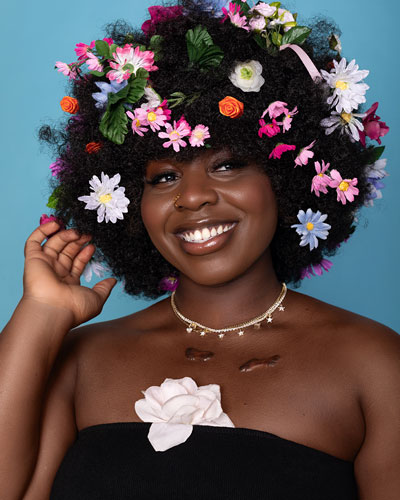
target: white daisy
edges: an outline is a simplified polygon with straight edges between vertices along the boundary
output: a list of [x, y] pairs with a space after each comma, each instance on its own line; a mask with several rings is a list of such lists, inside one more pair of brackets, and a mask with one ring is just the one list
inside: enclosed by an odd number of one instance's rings
[[353, 109], [357, 109], [360, 104], [365, 102], [365, 93], [370, 87], [364, 83], [359, 83], [369, 74], [369, 70], [359, 70], [359, 66], [355, 64], [354, 58], [346, 67], [346, 59], [343, 57], [339, 63], [334, 59], [334, 68], [329, 73], [321, 68], [321, 74], [331, 88], [334, 89], [333, 95], [326, 100], [332, 107], [336, 107], [336, 111], [340, 113], [343, 111], [350, 114]]
[[119, 187], [118, 184], [120, 181], [120, 174], [116, 174], [110, 180], [109, 176], [101, 172], [101, 182], [95, 174], [89, 183], [94, 192], [90, 193], [90, 196], [84, 196], [78, 197], [78, 200], [86, 203], [85, 209], [93, 210], [97, 210], [97, 220], [100, 224], [105, 219], [106, 223], [110, 221], [115, 224], [118, 219], [123, 220], [123, 214], [128, 212], [127, 206], [131, 201], [124, 196], [125, 188], [123, 187]]
[[359, 130], [364, 130], [364, 127], [362, 123], [358, 118], [364, 118], [365, 114], [346, 113], [346, 112], [339, 113], [333, 110], [330, 117], [322, 120], [320, 123], [321, 126], [326, 127], [325, 134], [330, 135], [336, 128], [341, 127], [340, 133], [346, 132], [349, 135], [352, 142], [359, 141], [360, 137], [359, 134]]
[[233, 71], [229, 77], [230, 81], [244, 92], [259, 92], [261, 87], [265, 82], [265, 81], [261, 74], [263, 70], [262, 65], [258, 61], [254, 60], [249, 60], [249, 61], [237, 63]]
[[108, 269], [105, 265], [103, 265], [101, 260], [97, 260], [92, 258], [87, 264], [84, 269], [83, 271], [83, 275], [85, 279], [86, 282], [90, 282], [94, 273], [97, 276], [101, 278], [103, 277], [105, 273]]

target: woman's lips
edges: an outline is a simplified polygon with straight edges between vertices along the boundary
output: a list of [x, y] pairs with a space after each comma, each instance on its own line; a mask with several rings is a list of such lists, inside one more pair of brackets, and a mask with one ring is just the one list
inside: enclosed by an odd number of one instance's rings
[[[182, 249], [187, 253], [194, 255], [202, 255], [216, 251], [223, 247], [230, 238], [237, 224], [236, 222], [223, 225], [223, 232], [214, 236], [209, 228], [210, 235], [206, 241], [186, 241], [182, 233], [176, 234]], [[186, 238], [191, 240], [194, 239], [187, 234], [190, 233], [194, 235], [195, 231], [185, 232]], [[202, 232], [202, 239], [206, 239], [209, 233], [204, 234], [204, 228]], [[219, 226], [213, 226], [216, 228]]]

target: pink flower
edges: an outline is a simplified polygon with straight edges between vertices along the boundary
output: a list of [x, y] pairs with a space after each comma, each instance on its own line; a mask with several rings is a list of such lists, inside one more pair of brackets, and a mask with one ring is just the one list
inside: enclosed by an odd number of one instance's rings
[[110, 61], [110, 65], [113, 69], [108, 72], [106, 76], [111, 80], [115, 80], [121, 84], [123, 80], [127, 80], [131, 75], [136, 73], [139, 68], [143, 68], [149, 71], [154, 71], [158, 69], [157, 67], [153, 65], [154, 61], [154, 53], [151, 51], [141, 51], [138, 45], [134, 50], [131, 44], [127, 44], [122, 48], [117, 46], [115, 54], [113, 52], [114, 61]]
[[65, 225], [63, 221], [59, 218], [53, 215], [47, 216], [47, 214], [43, 214], [40, 218], [40, 225], [44, 224], [48, 222], [53, 221], [57, 222], [60, 226], [60, 228], [54, 232], [49, 235], [46, 239], [47, 240], [60, 231], [65, 229]]
[[322, 160], [322, 168], [319, 162], [314, 162], [315, 168], [317, 175], [313, 177], [312, 182], [311, 188], [311, 192], [315, 191], [316, 197], [317, 195], [319, 198], [320, 192], [327, 194], [327, 187], [330, 183], [332, 179], [324, 173], [329, 169], [330, 163], [325, 164], [324, 160]]
[[103, 67], [100, 63], [99, 60], [93, 53], [89, 52], [87, 54], [88, 58], [85, 61], [88, 67], [91, 71], [99, 71], [99, 72], [103, 71]]
[[178, 287], [179, 283], [179, 279], [175, 276], [170, 275], [172, 276], [163, 277], [159, 284], [159, 288], [162, 290], [169, 291], [175, 291]]
[[165, 126], [165, 124], [169, 119], [169, 115], [165, 113], [164, 108], [160, 106], [156, 108], [147, 108], [149, 109], [139, 108], [135, 109], [135, 114], [138, 119], [144, 124], [149, 126], [153, 132], [160, 130], [160, 128]]
[[78, 58], [78, 60], [81, 60], [86, 59], [88, 49], [93, 49], [95, 46], [95, 41], [92, 41], [90, 45], [84, 44], [85, 43], [80, 43], [76, 44], [76, 48], [74, 49]]
[[349, 179], [342, 179], [341, 174], [336, 170], [334, 169], [330, 172], [331, 178], [329, 185], [332, 188], [336, 188], [337, 194], [337, 201], [339, 201], [343, 204], [346, 204], [346, 200], [350, 202], [354, 201], [354, 196], [358, 195], [359, 191], [355, 186], [359, 183], [357, 178]]
[[307, 266], [306, 268], [302, 269], [301, 274], [301, 279], [307, 278], [311, 278], [311, 276], [315, 276], [315, 274], [319, 276], [323, 275], [323, 271], [324, 269], [327, 273], [329, 270], [333, 265], [333, 263], [327, 259], [322, 259], [320, 263]]
[[179, 126], [175, 120], [173, 126], [169, 123], [166, 124], [166, 132], [159, 132], [157, 137], [170, 139], [167, 142], [163, 143], [163, 147], [167, 148], [172, 145], [175, 152], [179, 152], [180, 147], [186, 147], [187, 143], [183, 139], [183, 137], [189, 136], [191, 132], [190, 127], [187, 127], [187, 122], [181, 122]]
[[296, 106], [294, 109], [286, 114], [285, 113], [285, 117], [283, 120], [281, 124], [283, 127], [283, 131], [284, 133], [290, 129], [291, 127], [292, 117], [298, 113], [297, 108]]
[[259, 137], [261, 138], [263, 134], [267, 135], [268, 137], [272, 137], [276, 135], [281, 131], [275, 119], [272, 120], [272, 123], [267, 124], [264, 119], [260, 119], [258, 123], [262, 126], [261, 127], [258, 132]]
[[225, 16], [222, 22], [225, 22], [229, 17], [232, 24], [238, 27], [249, 31], [249, 27], [247, 25], [247, 19], [245, 16], [241, 16], [240, 5], [230, 1], [229, 6], [229, 11], [223, 6], [222, 11]]
[[271, 119], [279, 117], [281, 114], [285, 114], [285, 115], [289, 114], [289, 110], [286, 108], [287, 104], [287, 103], [280, 101], [276, 101], [272, 103], [268, 106], [268, 107], [263, 113], [261, 117], [263, 119], [267, 112], [268, 113]]
[[151, 18], [143, 23], [141, 28], [143, 32], [147, 35], [151, 35], [155, 33], [157, 23], [163, 22], [180, 16], [183, 14], [183, 7], [177, 5], [175, 6], [166, 7], [160, 6], [153, 6], [148, 8]]
[[176, 121], [176, 125], [177, 129], [181, 124], [184, 124], [185, 128], [188, 128], [191, 133], [191, 128], [189, 124], [186, 120], [184, 115], [183, 114], [177, 122]]
[[139, 118], [138, 111], [141, 108], [138, 108], [134, 110], [134, 114], [130, 111], [126, 112], [127, 116], [132, 120], [131, 126], [133, 134], [137, 134], [140, 136], [144, 136], [144, 132], [146, 132], [149, 130], [143, 125], [149, 125], [146, 120], [143, 120], [143, 121]]
[[296, 157], [295, 162], [295, 168], [298, 164], [299, 166], [308, 164], [308, 160], [314, 156], [314, 152], [310, 150], [314, 145], [316, 141], [315, 139], [312, 143], [305, 147], [300, 149], [300, 154]]
[[57, 61], [54, 66], [58, 68], [58, 72], [60, 72], [64, 75], [69, 77], [70, 80], [76, 79], [77, 75], [76, 69], [72, 67], [72, 68], [67, 64], [63, 62], [59, 61]]
[[373, 140], [376, 140], [380, 145], [381, 143], [380, 137], [382, 137], [388, 133], [389, 129], [385, 122], [379, 121], [380, 117], [375, 114], [376, 109], [377, 110], [379, 103], [375, 102], [371, 107], [365, 114], [365, 117], [362, 122], [364, 127], [364, 131], [359, 131], [360, 141], [363, 146], [366, 147], [366, 142], [365, 140], [366, 136]]
[[277, 144], [270, 154], [268, 158], [280, 159], [283, 153], [290, 150], [294, 150], [296, 149], [296, 145], [289, 145], [281, 143]]
[[197, 147], [204, 146], [204, 141], [209, 138], [210, 138], [209, 128], [208, 127], [201, 124], [198, 124], [192, 131], [189, 140], [190, 145], [193, 147]]
[[52, 172], [52, 176], [54, 176], [58, 177], [59, 173], [65, 168], [65, 165], [62, 159], [61, 158], [57, 158], [55, 162], [51, 163], [49, 167], [50, 168]]

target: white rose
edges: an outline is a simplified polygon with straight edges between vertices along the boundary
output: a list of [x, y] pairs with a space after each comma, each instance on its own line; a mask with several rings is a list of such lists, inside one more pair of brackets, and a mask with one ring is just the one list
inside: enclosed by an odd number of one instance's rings
[[213, 426], [234, 427], [233, 423], [223, 411], [221, 405], [220, 387], [216, 383], [198, 387], [192, 378], [186, 377], [181, 379], [165, 379], [161, 386], [151, 386], [146, 391], [142, 391], [145, 397], [135, 402], [135, 410], [140, 419], [146, 422], [152, 422], [148, 435], [148, 439], [156, 451], [164, 451], [186, 441], [193, 431], [193, 425], [206, 425]]
[[250, 12], [254, 12], [255, 11], [265, 17], [269, 17], [273, 15], [276, 11], [276, 7], [272, 6], [267, 3], [263, 2], [260, 2], [260, 3], [256, 5], [252, 8], [251, 7]]
[[265, 18], [262, 16], [255, 16], [254, 18], [253, 16], [249, 22], [249, 25], [251, 30], [262, 30], [265, 28], [266, 24]]
[[[285, 24], [291, 22], [295, 22], [295, 20], [291, 12], [281, 8], [279, 8], [278, 11], [278, 18], [271, 21], [268, 25], [269, 28], [278, 24], [280, 25]], [[284, 29], [285, 33], [287, 31], [292, 28], [289, 26], [284, 27]]]
[[254, 60], [249, 61], [237, 63], [236, 67], [229, 77], [230, 81], [237, 87], [246, 92], [258, 92], [265, 81], [261, 75], [262, 71], [262, 66], [259, 62]]

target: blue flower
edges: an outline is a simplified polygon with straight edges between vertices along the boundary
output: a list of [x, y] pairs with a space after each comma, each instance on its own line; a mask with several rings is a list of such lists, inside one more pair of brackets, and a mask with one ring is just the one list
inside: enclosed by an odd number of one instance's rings
[[118, 84], [116, 81], [111, 81], [111, 83], [103, 82], [95, 82], [96, 85], [102, 92], [92, 93], [92, 97], [97, 101], [95, 105], [97, 108], [102, 109], [106, 107], [108, 99], [108, 93], [116, 93], [126, 86], [128, 83], [126, 80]]
[[316, 238], [327, 239], [328, 231], [332, 226], [323, 222], [327, 219], [327, 214], [321, 214], [320, 210], [315, 213], [309, 208], [306, 213], [302, 210], [299, 211], [297, 217], [301, 224], [295, 224], [290, 227], [296, 228], [296, 232], [301, 235], [300, 246], [304, 246], [309, 245], [311, 251], [318, 246], [318, 239]]

